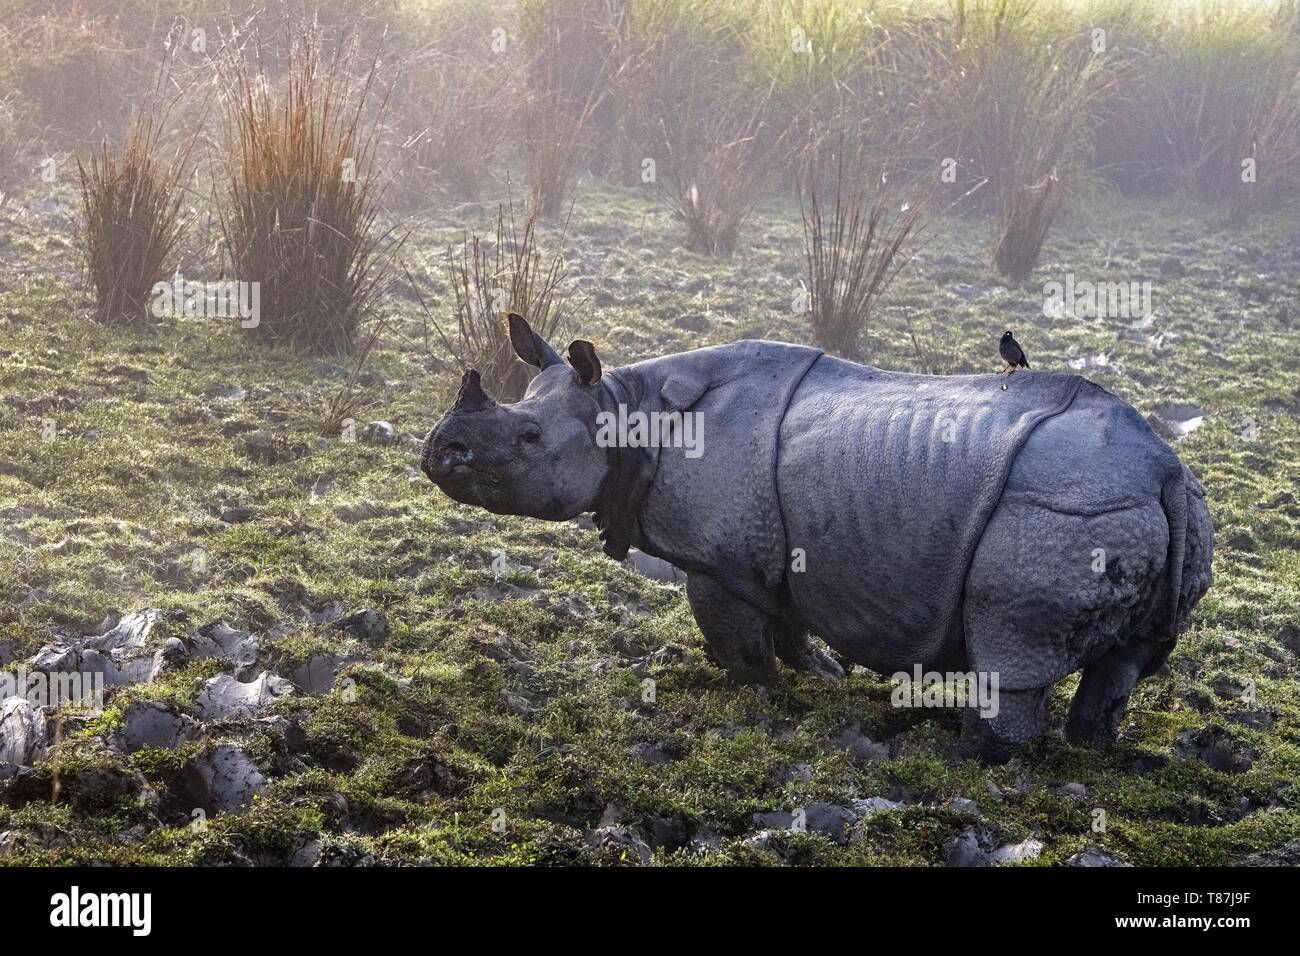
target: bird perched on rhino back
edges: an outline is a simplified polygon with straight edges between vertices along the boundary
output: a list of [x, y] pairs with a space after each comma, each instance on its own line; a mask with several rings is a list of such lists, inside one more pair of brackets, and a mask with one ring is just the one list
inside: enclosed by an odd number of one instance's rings
[[1014, 339], [1012, 331], [1008, 330], [1003, 333], [1000, 341], [999, 350], [1001, 356], [1007, 364], [1007, 368], [1003, 370], [1009, 374], [1014, 372], [1017, 367], [1030, 368], [1025, 354], [1018, 342]]

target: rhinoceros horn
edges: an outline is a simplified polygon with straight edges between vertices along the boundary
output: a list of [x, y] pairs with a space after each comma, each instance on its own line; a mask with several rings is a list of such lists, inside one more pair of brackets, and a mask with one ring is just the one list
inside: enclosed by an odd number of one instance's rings
[[462, 378], [461, 384], [450, 413], [454, 414], [476, 412], [493, 408], [496, 404], [490, 396], [483, 390], [479, 371], [471, 368], [466, 370]]

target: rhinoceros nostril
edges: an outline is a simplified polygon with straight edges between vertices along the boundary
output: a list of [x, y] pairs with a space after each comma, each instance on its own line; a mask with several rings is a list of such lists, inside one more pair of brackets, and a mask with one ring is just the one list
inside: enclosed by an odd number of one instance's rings
[[473, 455], [465, 445], [458, 441], [439, 441], [432, 434], [426, 440], [421, 457], [421, 470], [432, 480], [436, 481], [450, 474], [457, 466], [466, 465], [472, 460]]
[[456, 441], [439, 442], [433, 449], [432, 455], [426, 458], [425, 471], [432, 477], [447, 476], [460, 466], [468, 466], [474, 460], [474, 455], [463, 443]]

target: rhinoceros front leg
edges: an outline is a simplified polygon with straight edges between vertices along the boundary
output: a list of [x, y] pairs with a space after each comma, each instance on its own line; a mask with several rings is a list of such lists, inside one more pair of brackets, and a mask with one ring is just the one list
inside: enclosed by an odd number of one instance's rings
[[742, 683], [769, 684], [775, 682], [777, 676], [773, 629], [775, 619], [740, 599], [708, 577], [693, 572], [687, 576], [687, 596], [695, 619], [712, 653], [733, 679]]
[[832, 656], [816, 644], [808, 633], [793, 626], [781, 622], [774, 625], [773, 630], [774, 646], [777, 657], [793, 669], [815, 674], [830, 680], [839, 680], [844, 677], [844, 669]]

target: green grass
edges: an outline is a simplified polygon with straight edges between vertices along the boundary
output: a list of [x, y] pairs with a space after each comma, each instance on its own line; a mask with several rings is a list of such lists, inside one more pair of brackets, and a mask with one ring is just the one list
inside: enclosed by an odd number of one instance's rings
[[[635, 862], [630, 848], [588, 848], [585, 836], [613, 804], [627, 825], [669, 820], [717, 834], [715, 854], [656, 853], [656, 863], [933, 864], [970, 819], [943, 806], [954, 795], [977, 800], [987, 825], [1004, 839], [1041, 838], [1047, 865], [1095, 843], [1136, 864], [1229, 863], [1300, 837], [1294, 621], [1300, 618], [1300, 399], [1294, 225], [1279, 218], [1236, 233], [1181, 207], [1117, 202], [1064, 222], [1031, 281], [1000, 285], [978, 248], [986, 223], [952, 219], [886, 298], [868, 342], [874, 365], [915, 369], [908, 318], [945, 372], [997, 370], [996, 335], [1010, 326], [1037, 368], [1066, 369], [1070, 360], [1105, 353], [1110, 363], [1087, 374], [1145, 412], [1164, 400], [1195, 401], [1212, 417], [1177, 449], [1206, 485], [1219, 539], [1214, 584], [1165, 670], [1138, 688], [1114, 750], [1072, 748], [1054, 733], [1010, 765], [988, 770], [952, 756], [959, 722], [951, 714], [893, 709], [885, 679], [860, 671], [837, 685], [790, 673], [768, 693], [735, 687], [709, 662], [683, 597], [605, 559], [593, 530], [490, 515], [449, 502], [414, 470], [418, 449], [319, 438], [319, 407], [349, 373], [348, 364], [250, 348], [228, 328], [197, 322], [140, 334], [97, 326], [56, 223], [16, 230], [15, 208], [0, 209], [0, 229], [17, 237], [0, 254], [0, 643], [15, 660], [37, 651], [52, 625], [92, 632], [108, 612], [163, 607], [176, 634], [220, 617], [255, 633], [280, 674], [319, 650], [342, 655], [357, 694], [300, 695], [277, 703], [281, 731], [232, 723], [177, 755], [148, 751], [124, 758], [102, 744], [129, 698], [149, 696], [188, 708], [215, 663], [198, 663], [156, 685], [112, 692], [104, 717], [71, 729], [43, 774], [59, 773], [66, 796], [0, 807], [0, 830], [22, 835], [4, 863], [281, 862], [310, 841], [341, 862], [505, 864]], [[591, 299], [578, 332], [597, 341], [606, 365], [752, 335], [807, 342], [806, 318], [790, 311], [802, 258], [796, 210], [768, 203], [735, 259], [722, 264], [681, 250], [679, 232], [643, 191], [586, 189], [575, 213], [573, 265]], [[420, 436], [450, 399], [456, 374], [428, 371], [415, 304], [392, 298], [387, 307], [397, 331], [375, 348], [362, 379], [375, 417]], [[178, 765], [225, 740], [246, 746], [272, 782], [245, 815], [215, 815], [201, 833], [160, 815], [147, 795], [165, 793]], [[1118, 335], [1128, 322], [1043, 317], [1041, 284], [1070, 270], [1082, 279], [1151, 278], [1164, 351]], [[746, 843], [752, 813], [877, 795], [908, 798], [907, 809], [860, 822], [845, 847], [813, 834], [778, 833], [767, 850]], [[379, 648], [313, 624], [280, 602], [287, 593], [385, 611], [392, 631]], [[1257, 756], [1250, 772], [1230, 776], [1173, 753], [1178, 732], [1220, 724]], [[897, 759], [864, 764], [834, 742], [854, 722], [873, 740], [893, 742]], [[91, 808], [68, 801], [82, 774], [119, 773], [128, 783]], [[434, 258], [458, 233], [458, 223], [436, 219], [416, 229], [410, 243]], [[280, 454], [273, 465], [246, 456], [239, 429], [271, 431]], [[1256, 681], [1255, 704], [1217, 696], [1220, 675]], [[217, 517], [235, 504], [253, 510], [251, 521], [225, 526]], [[1075, 682], [1069, 679], [1052, 700], [1058, 726]], [[1057, 792], [1071, 780], [1088, 787], [1082, 803]], [[207, 574], [188, 569], [195, 547], [208, 553]], [[511, 567], [498, 581], [489, 562], [500, 549]], [[1255, 711], [1273, 715], [1264, 730], [1239, 722]], [[1092, 809], [1106, 810], [1107, 832], [1091, 833]], [[638, 758], [648, 744], [670, 757], [659, 765]], [[230, 385], [248, 391], [242, 401], [212, 397]], [[656, 702], [641, 701], [643, 678], [655, 679]], [[1246, 416], [1259, 426], [1255, 442], [1240, 437]], [[56, 441], [41, 441], [42, 418], [57, 425]], [[286, 751], [282, 727], [295, 727], [301, 742]]]

